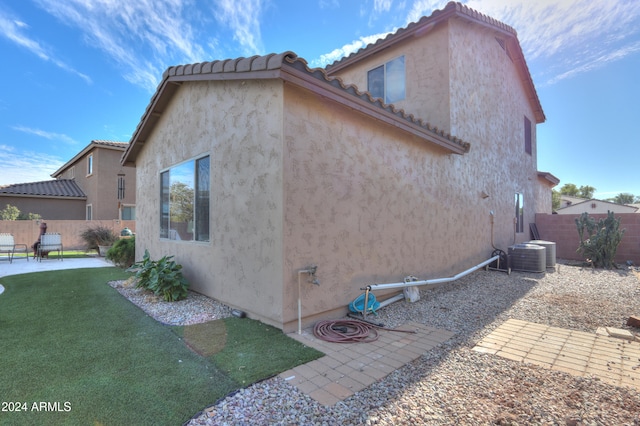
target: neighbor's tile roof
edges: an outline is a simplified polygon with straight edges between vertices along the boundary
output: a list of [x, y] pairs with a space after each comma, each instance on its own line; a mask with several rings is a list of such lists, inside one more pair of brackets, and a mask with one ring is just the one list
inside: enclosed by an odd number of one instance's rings
[[307, 61], [299, 57], [293, 52], [288, 51], [283, 53], [207, 62], [169, 67], [165, 72], [161, 81], [133, 135], [130, 143], [122, 158], [123, 163], [128, 164], [133, 162], [137, 153], [146, 140], [174, 94], [182, 83], [190, 81], [221, 80], [271, 79], [279, 78], [313, 91], [322, 96], [331, 98], [378, 119], [415, 134], [455, 153], [462, 154], [469, 151], [470, 144], [443, 131], [432, 126], [427, 122], [389, 104], [385, 104], [381, 99], [375, 98], [368, 92], [360, 91], [355, 85], [345, 85], [340, 78], [328, 76], [325, 70], [321, 68], [310, 69], [307, 65]]
[[326, 66], [327, 73], [330, 75], [376, 53], [404, 40], [421, 34], [437, 23], [443, 22], [453, 17], [457, 17], [495, 30], [511, 40], [509, 52], [518, 70], [521, 79], [528, 93], [528, 97], [533, 107], [537, 123], [543, 123], [546, 119], [540, 101], [521, 47], [517, 37], [517, 33], [515, 29], [493, 18], [483, 14], [460, 3], [451, 1], [441, 10], [435, 10], [431, 15], [423, 17], [416, 22], [411, 23], [395, 32], [364, 47], [353, 53]]
[[21, 196], [44, 197], [52, 197], [71, 198], [86, 199], [86, 196], [74, 180], [70, 179], [62, 179], [58, 180], [54, 180], [26, 183], [22, 183], [0, 186], [0, 196]]

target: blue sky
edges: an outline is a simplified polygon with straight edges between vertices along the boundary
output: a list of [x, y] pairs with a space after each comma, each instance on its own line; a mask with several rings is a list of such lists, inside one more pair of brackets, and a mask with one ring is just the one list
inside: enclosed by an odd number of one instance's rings
[[[50, 175], [94, 139], [129, 141], [165, 69], [173, 65], [293, 50], [313, 66], [323, 66], [446, 5], [446, 1], [415, 0], [0, 0], [0, 52], [4, 78], [0, 82], [0, 185], [51, 179]], [[597, 198], [608, 198], [624, 192], [640, 196], [640, 133], [635, 126], [640, 118], [640, 0], [473, 0], [461, 2], [515, 28], [548, 121], [538, 126], [538, 169], [555, 174], [561, 182], [595, 186]]]

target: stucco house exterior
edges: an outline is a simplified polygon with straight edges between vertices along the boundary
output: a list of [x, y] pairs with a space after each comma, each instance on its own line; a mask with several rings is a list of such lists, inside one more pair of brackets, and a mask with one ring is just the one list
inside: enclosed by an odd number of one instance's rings
[[45, 220], [135, 220], [135, 196], [136, 174], [135, 167], [123, 166], [120, 162], [123, 153], [128, 146], [127, 142], [93, 140], [87, 146], [51, 175], [55, 180], [12, 184], [0, 186], [0, 210], [8, 204], [16, 207], [24, 214], [31, 213], [38, 214]]
[[[369, 284], [401, 281], [408, 274], [423, 279], [450, 276], [490, 258], [494, 245], [505, 251], [510, 244], [530, 240], [529, 225], [539, 212], [551, 213], [551, 188], [559, 182], [552, 174], [537, 171], [536, 125], [546, 120], [514, 29], [457, 3], [448, 6], [324, 69], [309, 69], [305, 60], [291, 52], [169, 67], [152, 97], [121, 161], [137, 168], [137, 257], [149, 250], [152, 259], [174, 254], [194, 289], [288, 332], [296, 329], [299, 311], [305, 327], [318, 319], [343, 316], [347, 306]], [[317, 286], [301, 271], [317, 265]]]
[[54, 179], [63, 180], [73, 180], [86, 196], [86, 200], [83, 209], [83, 218], [87, 220], [135, 220], [136, 180], [136, 168], [129, 166], [123, 166], [120, 162], [121, 157], [128, 146], [128, 142], [123, 142], [100, 140], [92, 140], [87, 146], [51, 175]]

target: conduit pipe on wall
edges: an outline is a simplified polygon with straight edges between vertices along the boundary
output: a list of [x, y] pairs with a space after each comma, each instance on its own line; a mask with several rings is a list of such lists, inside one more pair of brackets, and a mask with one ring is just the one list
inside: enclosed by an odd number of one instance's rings
[[298, 334], [302, 334], [302, 318], [301, 295], [301, 277], [303, 274], [307, 274], [311, 280], [307, 281], [315, 285], [320, 285], [319, 280], [315, 276], [317, 269], [317, 265], [311, 265], [305, 269], [299, 270], [298, 273]]
[[434, 285], [451, 282], [463, 277], [479, 269], [488, 265], [493, 262], [498, 260], [501, 256], [494, 256], [489, 259], [484, 261], [479, 264], [456, 275], [452, 277], [432, 279], [428, 280], [403, 282], [383, 284], [373, 284], [360, 289], [369, 291], [387, 289], [401, 288], [415, 286]]

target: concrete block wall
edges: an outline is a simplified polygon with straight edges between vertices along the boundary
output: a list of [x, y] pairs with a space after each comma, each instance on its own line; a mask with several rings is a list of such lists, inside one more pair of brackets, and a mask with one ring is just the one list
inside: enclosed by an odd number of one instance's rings
[[[47, 232], [52, 233], [60, 233], [62, 237], [64, 250], [84, 250], [84, 243], [80, 236], [83, 231], [89, 227], [104, 226], [112, 229], [119, 236], [121, 231], [125, 226], [135, 232], [136, 221], [108, 220], [95, 220], [91, 221], [83, 220], [44, 220], [47, 224]], [[37, 240], [40, 234], [40, 221], [34, 220], [17, 220], [15, 221], [0, 221], [0, 233], [9, 233], [13, 235], [16, 244], [27, 244], [31, 253], [31, 247]]]
[[[541, 239], [555, 242], [556, 246], [557, 258], [573, 260], [584, 260], [577, 251], [580, 241], [575, 221], [581, 215], [536, 214], [536, 223]], [[625, 233], [616, 253], [616, 262], [623, 263], [629, 260], [633, 261], [636, 266], [640, 266], [640, 214], [636, 213], [627, 213], [623, 214], [615, 214], [615, 218], [620, 217], [620, 227], [626, 229]], [[606, 214], [596, 214], [591, 216], [597, 220], [601, 218], [606, 218]]]

